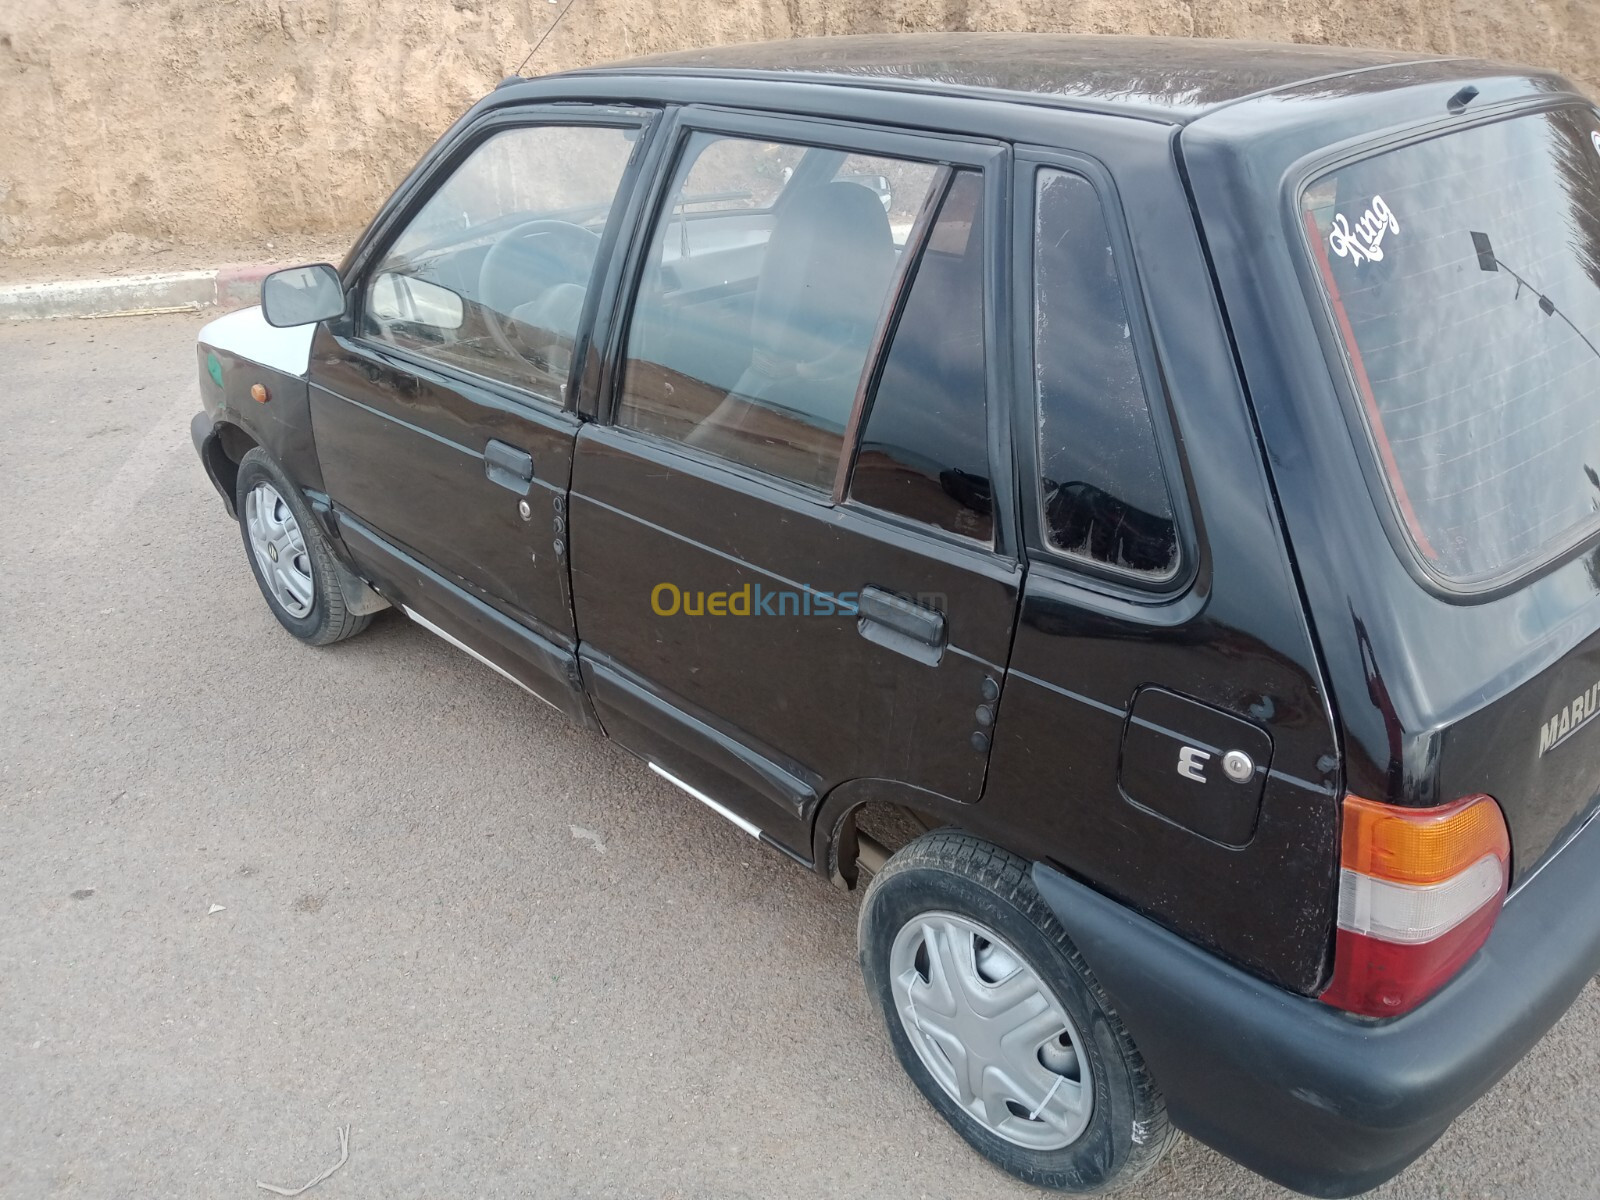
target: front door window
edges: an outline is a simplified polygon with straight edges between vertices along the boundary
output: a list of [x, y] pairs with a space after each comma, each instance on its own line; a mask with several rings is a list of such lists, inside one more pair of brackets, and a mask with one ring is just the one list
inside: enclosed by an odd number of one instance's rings
[[481, 376], [520, 387], [559, 405], [570, 372], [572, 355], [601, 239], [639, 131], [595, 125], [540, 125], [504, 130], [485, 139], [421, 208], [390, 246], [367, 281], [361, 315], [361, 334]]

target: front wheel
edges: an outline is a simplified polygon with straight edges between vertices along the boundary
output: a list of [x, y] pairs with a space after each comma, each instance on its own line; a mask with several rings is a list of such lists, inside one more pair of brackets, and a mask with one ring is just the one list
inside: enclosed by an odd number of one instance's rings
[[351, 614], [332, 556], [302, 496], [264, 450], [255, 447], [242, 457], [237, 476], [236, 508], [246, 551], [257, 582], [275, 617], [294, 636], [311, 645], [326, 645], [354, 635], [370, 624], [370, 616]]
[[1071, 1193], [1109, 1192], [1130, 1184], [1159, 1161], [1177, 1138], [1160, 1095], [1108, 999], [1034, 888], [1025, 860], [953, 830], [919, 837], [891, 858], [865, 894], [858, 927], [861, 963], [867, 986], [879, 1005], [900, 1063], [936, 1110], [977, 1150], [1002, 1169], [1035, 1186]]

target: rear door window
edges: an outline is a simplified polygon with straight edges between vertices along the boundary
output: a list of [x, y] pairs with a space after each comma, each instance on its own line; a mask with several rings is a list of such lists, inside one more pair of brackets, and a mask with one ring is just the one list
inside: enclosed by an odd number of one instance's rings
[[1593, 109], [1575, 107], [1503, 120], [1394, 149], [1338, 168], [1314, 180], [1303, 193], [1302, 217], [1381, 475], [1409, 542], [1432, 573], [1456, 585], [1485, 584], [1529, 568], [1586, 537], [1600, 524], [1600, 118]]
[[988, 545], [993, 539], [993, 508], [988, 457], [984, 336], [984, 275], [983, 176], [975, 171], [956, 172], [929, 232], [866, 415], [850, 488], [851, 499]]
[[864, 367], [882, 321], [903, 248], [891, 219], [897, 204], [918, 212], [932, 185], [934, 168], [887, 158], [853, 164], [874, 170], [845, 170], [846, 151], [698, 132], [690, 137], [673, 192], [658, 221], [631, 323], [617, 423], [809, 488], [831, 492]]

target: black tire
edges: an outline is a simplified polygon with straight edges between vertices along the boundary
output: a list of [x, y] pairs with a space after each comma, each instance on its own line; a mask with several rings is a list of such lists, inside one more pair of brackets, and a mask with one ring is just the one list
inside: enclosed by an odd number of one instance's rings
[[[340, 581], [340, 575], [319, 527], [301, 493], [266, 452], [258, 446], [242, 456], [237, 475], [236, 509], [247, 559], [264, 598], [277, 620], [288, 632], [309, 645], [322, 646], [341, 641], [366, 629], [372, 616], [351, 614]], [[246, 519], [248, 495], [261, 482], [269, 482], [289, 508], [305, 542], [314, 589], [310, 611], [298, 617], [278, 600], [263, 574], [254, 552]]]
[[[877, 1002], [900, 1063], [930, 1103], [970, 1145], [1003, 1170], [1033, 1186], [1076, 1194], [1107, 1193], [1129, 1185], [1157, 1164], [1176, 1141], [1177, 1132], [1138, 1051], [1103, 990], [1033, 886], [1028, 862], [995, 846], [954, 831], [939, 830], [916, 839], [893, 856], [868, 889], [861, 908], [858, 930], [861, 964], [867, 988]], [[1042, 1151], [1020, 1146], [984, 1126], [944, 1090], [913, 1047], [896, 1005], [890, 981], [890, 953], [898, 932], [911, 920], [932, 912], [952, 913], [983, 925], [1007, 941], [1053, 994], [1079, 1031], [1091, 1072], [1093, 1103], [1088, 1125], [1076, 1140], [1061, 1149]]]

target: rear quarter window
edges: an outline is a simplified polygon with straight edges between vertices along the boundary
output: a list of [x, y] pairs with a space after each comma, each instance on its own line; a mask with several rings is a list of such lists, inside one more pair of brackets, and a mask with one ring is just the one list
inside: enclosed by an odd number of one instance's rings
[[1585, 106], [1510, 118], [1414, 143], [1339, 167], [1312, 181], [1302, 194], [1301, 214], [1323, 290], [1337, 327], [1365, 429], [1400, 526], [1427, 570], [1453, 585], [1484, 586], [1530, 569], [1600, 529], [1600, 116]]
[[1161, 463], [1121, 279], [1099, 193], [1085, 176], [1057, 168], [1040, 168], [1035, 181], [1033, 292], [1034, 360], [1043, 537], [1049, 549], [1147, 585], [1168, 582], [1177, 572], [1179, 557], [1172, 502]]

